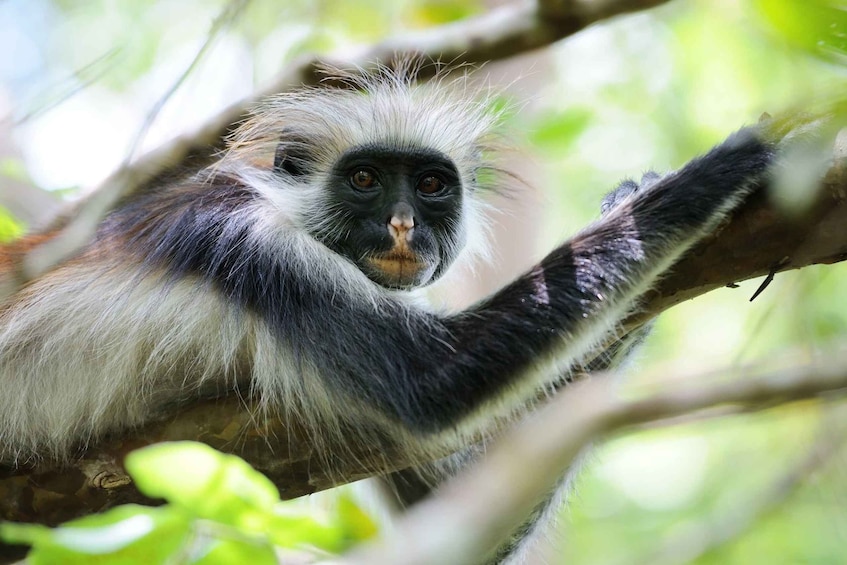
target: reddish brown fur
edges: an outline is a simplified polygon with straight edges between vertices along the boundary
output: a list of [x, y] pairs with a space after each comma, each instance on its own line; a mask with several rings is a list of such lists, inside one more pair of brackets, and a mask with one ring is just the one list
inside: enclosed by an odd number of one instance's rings
[[4, 275], [13, 271], [17, 268], [24, 255], [40, 245], [55, 238], [60, 234], [59, 229], [47, 232], [28, 235], [22, 237], [7, 244], [0, 245], [0, 275]]

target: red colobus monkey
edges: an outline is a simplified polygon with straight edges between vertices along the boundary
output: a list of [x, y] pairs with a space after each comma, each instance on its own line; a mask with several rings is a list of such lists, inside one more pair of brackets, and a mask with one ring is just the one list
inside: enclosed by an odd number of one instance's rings
[[493, 182], [508, 191], [509, 176], [499, 175], [490, 151], [498, 115], [486, 104], [443, 80], [418, 85], [399, 74], [386, 71], [368, 79], [350, 79], [354, 88], [313, 88], [270, 98], [238, 130], [220, 161], [187, 180], [164, 184], [127, 198], [102, 221], [94, 238], [77, 254], [0, 305], [0, 461], [13, 464], [43, 458], [62, 458], [101, 435], [145, 423], [173, 403], [235, 391], [253, 398], [269, 417], [294, 417], [309, 424], [317, 440], [331, 434], [361, 434], [363, 441], [390, 441], [418, 453], [485, 430], [486, 421], [522, 410], [544, 389], [560, 385], [631, 309], [635, 302], [678, 257], [718, 223], [761, 182], [774, 156], [774, 146], [754, 129], [743, 130], [676, 173], [623, 184], [605, 201], [604, 217], [552, 251], [539, 264], [490, 297], [463, 311], [445, 315], [425, 306], [416, 290], [441, 277], [459, 258], [483, 250], [482, 194]]

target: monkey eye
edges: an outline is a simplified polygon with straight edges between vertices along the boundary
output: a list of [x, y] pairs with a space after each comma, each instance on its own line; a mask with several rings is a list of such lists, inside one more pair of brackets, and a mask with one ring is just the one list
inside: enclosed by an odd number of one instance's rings
[[358, 169], [350, 177], [351, 185], [355, 188], [361, 190], [366, 190], [374, 188], [377, 183], [377, 181], [375, 173], [367, 169]]
[[442, 191], [446, 186], [442, 179], [433, 175], [427, 175], [419, 180], [416, 188], [418, 192], [427, 195], [433, 195]]

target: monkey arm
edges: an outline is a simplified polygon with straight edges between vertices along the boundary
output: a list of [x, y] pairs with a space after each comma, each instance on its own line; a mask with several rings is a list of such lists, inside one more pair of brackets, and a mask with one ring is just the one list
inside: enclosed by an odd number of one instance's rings
[[[332, 323], [338, 327], [311, 341], [322, 351], [313, 353], [321, 366], [319, 373], [338, 380], [342, 388], [380, 408], [392, 419], [401, 421], [412, 430], [433, 432], [453, 426], [488, 402], [509, 409], [509, 402], [501, 402], [507, 395], [516, 395], [520, 404], [582, 357], [609, 334], [611, 326], [634, 308], [637, 300], [689, 246], [710, 230], [760, 182], [773, 157], [773, 148], [757, 140], [748, 129], [735, 135], [703, 157], [622, 203], [613, 212], [548, 255], [539, 265], [484, 302], [464, 312], [443, 319], [419, 313], [381, 308], [375, 312], [355, 311], [355, 306], [340, 309]], [[370, 337], [371, 343], [357, 341], [362, 334]], [[299, 325], [307, 328], [308, 316]]]
[[[165, 271], [164, 286], [195, 277], [214, 287], [225, 303], [261, 320], [276, 342], [268, 352], [268, 339], [241, 348], [239, 367], [250, 366], [254, 380], [249, 385], [265, 405], [282, 405], [291, 412], [307, 414], [323, 430], [325, 417], [345, 419], [344, 411], [328, 412], [326, 407], [352, 401], [361, 407], [356, 413], [403, 423], [408, 430], [426, 435], [455, 426], [486, 404], [506, 414], [535, 396], [539, 388], [558, 379], [614, 330], [615, 322], [633, 310], [637, 301], [690, 245], [696, 242], [758, 185], [773, 156], [773, 148], [757, 139], [752, 130], [742, 130], [701, 158], [621, 202], [603, 218], [548, 255], [539, 265], [488, 299], [466, 311], [443, 318], [422, 310], [366, 281], [356, 268], [315, 242], [280, 229], [276, 220], [263, 227], [253, 204], [256, 195], [240, 181], [220, 175], [211, 182], [177, 185], [124, 204], [106, 220], [98, 235], [101, 245], [110, 240], [150, 273]], [[197, 343], [194, 348], [207, 357], [236, 346]], [[219, 366], [222, 374], [234, 372], [222, 362], [207, 361], [202, 366]], [[186, 360], [177, 358], [163, 367], [180, 368]], [[194, 312], [185, 312], [186, 325], [196, 324]], [[141, 386], [145, 379], [127, 374]], [[193, 373], [188, 366], [176, 372]]]

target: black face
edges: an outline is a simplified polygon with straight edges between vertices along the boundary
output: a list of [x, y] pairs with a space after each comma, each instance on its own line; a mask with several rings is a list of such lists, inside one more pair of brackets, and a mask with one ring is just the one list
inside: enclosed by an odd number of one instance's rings
[[408, 288], [425, 285], [441, 275], [454, 259], [462, 244], [460, 232], [462, 200], [462, 186], [456, 167], [450, 159], [438, 152], [422, 149], [400, 149], [377, 146], [367, 146], [350, 150], [340, 158], [333, 169], [327, 189], [330, 196], [328, 214], [335, 214], [332, 228], [314, 235], [330, 248], [352, 261], [373, 281], [390, 288]]

